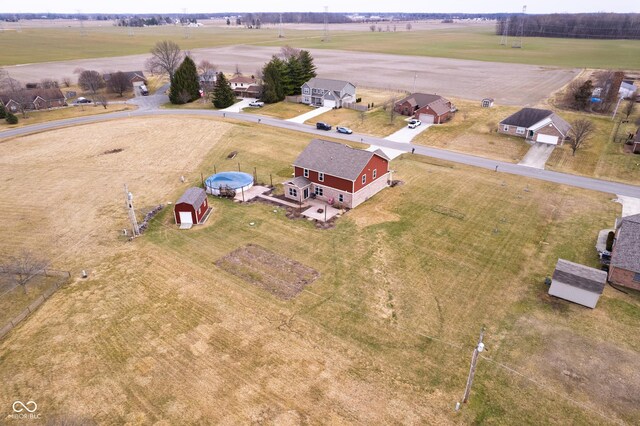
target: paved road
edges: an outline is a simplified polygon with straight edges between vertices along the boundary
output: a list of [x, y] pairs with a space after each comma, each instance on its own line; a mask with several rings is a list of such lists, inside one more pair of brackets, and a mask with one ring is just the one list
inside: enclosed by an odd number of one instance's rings
[[[640, 187], [626, 184], [534, 168], [441, 149], [391, 141], [381, 138], [371, 136], [354, 134], [348, 135], [331, 132], [330, 137], [353, 142], [358, 142], [396, 150], [404, 152], [410, 152], [415, 148], [415, 154], [452, 162], [491, 170], [506, 173], [597, 191], [631, 197], [640, 198]], [[261, 124], [295, 131], [299, 131], [321, 137], [328, 135], [326, 131], [318, 130], [312, 126], [260, 115], [207, 110], [183, 110], [159, 109], [158, 106], [167, 102], [165, 94], [157, 94], [144, 99], [145, 106], [135, 111], [129, 111], [83, 117], [38, 124], [0, 132], [0, 139], [14, 137], [40, 131], [130, 117], [184, 115], [210, 117], [221, 117], [257, 123], [259, 119]]]

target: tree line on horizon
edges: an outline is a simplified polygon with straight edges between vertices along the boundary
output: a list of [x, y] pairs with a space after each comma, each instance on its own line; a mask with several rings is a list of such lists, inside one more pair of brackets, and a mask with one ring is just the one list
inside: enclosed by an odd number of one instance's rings
[[526, 37], [578, 38], [583, 39], [640, 39], [640, 14], [593, 13], [595, 14], [561, 14], [527, 15], [522, 14], [510, 16], [499, 20], [496, 24], [496, 35], [518, 36], [521, 34]]

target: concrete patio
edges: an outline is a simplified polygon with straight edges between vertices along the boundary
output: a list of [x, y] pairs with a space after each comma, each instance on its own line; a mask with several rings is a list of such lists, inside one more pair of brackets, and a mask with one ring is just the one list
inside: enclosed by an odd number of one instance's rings
[[270, 188], [263, 186], [255, 185], [247, 190], [243, 191], [237, 191], [233, 201], [240, 202], [247, 202], [252, 200], [257, 197], [270, 191]]
[[[339, 215], [342, 211], [333, 207], [322, 201], [315, 199], [307, 199], [304, 203], [310, 206], [308, 209], [302, 212], [302, 215], [308, 218], [317, 220], [322, 222], [326, 222], [330, 220], [334, 217]], [[323, 210], [322, 212], [318, 212], [319, 208]]]

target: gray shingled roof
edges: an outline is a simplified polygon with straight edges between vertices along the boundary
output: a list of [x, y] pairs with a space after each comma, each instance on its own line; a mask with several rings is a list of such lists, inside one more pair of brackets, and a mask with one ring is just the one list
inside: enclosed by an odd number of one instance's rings
[[200, 188], [192, 187], [193, 188], [188, 188], [185, 192], [176, 203], [177, 204], [184, 203], [192, 205], [196, 209], [200, 207], [206, 198], [206, 193], [204, 189]]
[[640, 273], [640, 213], [622, 218], [621, 225], [617, 232], [616, 238], [611, 260], [611, 266], [613, 266], [638, 273]]
[[[130, 80], [137, 76], [138, 76], [146, 80], [146, 76], [145, 78], [143, 71], [123, 71], [123, 73], [129, 81]], [[104, 74], [103, 75], [103, 79], [105, 82], [110, 80], [111, 76], [116, 73], [106, 73]]]
[[295, 166], [321, 172], [329, 175], [346, 179], [352, 181], [356, 180], [373, 155], [377, 155], [389, 161], [389, 158], [379, 150], [373, 152], [352, 148], [343, 144], [316, 139], [313, 139], [305, 149], [298, 157], [293, 164]]
[[291, 184], [297, 187], [298, 188], [303, 188], [311, 184], [310, 180], [302, 176], [298, 176], [286, 182], [286, 183]]
[[515, 113], [503, 120], [500, 124], [505, 125], [510, 125], [528, 128], [539, 122], [555, 113], [550, 110], [539, 109], [533, 108], [524, 108], [519, 111]]
[[606, 272], [562, 259], [558, 259], [557, 265], [553, 275], [553, 280], [578, 288], [592, 292], [602, 294], [607, 278]]
[[352, 83], [341, 80], [327, 79], [314, 77], [310, 79], [310, 80], [306, 82], [311, 88], [317, 88], [340, 92], [345, 86]]
[[552, 121], [554, 124], [563, 135], [566, 136], [571, 128], [571, 125], [559, 116], [558, 115], [554, 113], [551, 117]]

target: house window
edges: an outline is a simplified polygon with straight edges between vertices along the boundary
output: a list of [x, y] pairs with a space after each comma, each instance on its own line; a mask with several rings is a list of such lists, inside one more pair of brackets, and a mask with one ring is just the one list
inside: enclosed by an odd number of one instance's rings
[[372, 173], [372, 179], [376, 179], [377, 175], [377, 169], [374, 169]]
[[306, 87], [303, 89], [303, 93], [305, 94], [309, 94], [309, 89], [310, 88]]
[[503, 131], [506, 132], [510, 131], [509, 130], [509, 126], [508, 125], [504, 125], [503, 127]]
[[323, 196], [323, 188], [318, 186], [316, 186], [314, 190], [315, 194], [318, 196]]
[[324, 173], [320, 172], [319, 172], [318, 176], [318, 180], [321, 182], [325, 181], [324, 180]]
[[309, 170], [307, 169], [303, 169], [303, 174], [305, 178], [308, 178], [309, 176]]
[[640, 273], [635, 273], [634, 276], [633, 281], [638, 282], [640, 282]]
[[344, 196], [343, 194], [339, 194], [338, 197], [338, 201], [341, 203], [345, 202], [344, 201]]
[[516, 134], [522, 135], [526, 133], [525, 132], [526, 129], [522, 127], [517, 127], [516, 132]]
[[289, 195], [293, 197], [296, 197], [297, 199], [297, 190], [293, 188], [289, 188]]
[[366, 182], [366, 174], [362, 176], [362, 184], [365, 184]]

